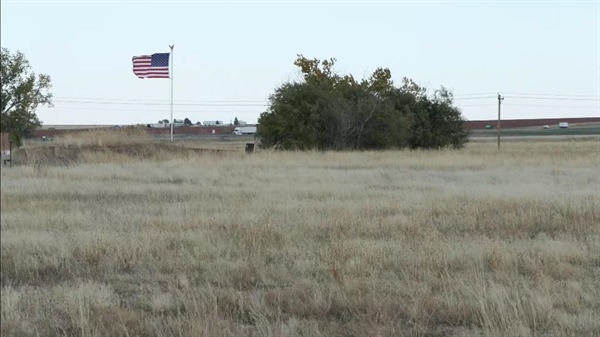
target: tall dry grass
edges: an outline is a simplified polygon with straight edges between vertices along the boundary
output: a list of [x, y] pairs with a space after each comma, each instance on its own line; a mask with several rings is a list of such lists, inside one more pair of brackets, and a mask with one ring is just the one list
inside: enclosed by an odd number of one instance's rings
[[494, 144], [471, 144], [465, 150], [436, 152], [284, 153], [261, 151], [253, 155], [235, 154], [178, 158], [165, 161], [118, 161], [58, 167], [1, 169], [1, 332], [3, 336], [522, 336], [600, 336], [600, 149], [599, 142], [507, 143], [498, 154]]
[[119, 145], [135, 143], [146, 143], [152, 140], [152, 135], [148, 134], [146, 128], [142, 127], [126, 127], [124, 128], [114, 129], [110, 128], [104, 129], [91, 129], [57, 135], [53, 140], [53, 145], [68, 146], [80, 146], [93, 145], [98, 146], [115, 145]]

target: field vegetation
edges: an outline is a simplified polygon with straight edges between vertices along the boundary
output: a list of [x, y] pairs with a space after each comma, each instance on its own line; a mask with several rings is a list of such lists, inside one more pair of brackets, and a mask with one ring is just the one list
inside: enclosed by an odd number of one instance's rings
[[[242, 152], [186, 153], [163, 149], [148, 157], [125, 155], [139, 141], [107, 144], [87, 137], [22, 149], [40, 154], [36, 160], [1, 170], [1, 336], [590, 336], [600, 336], [600, 147], [597, 141], [559, 142], [510, 142], [498, 154], [494, 144], [470, 143], [462, 150], [343, 152], [279, 152], [260, 150], [249, 156]], [[79, 153], [67, 165], [51, 159], [66, 148]]]
[[293, 64], [300, 69], [301, 79], [283, 84], [269, 97], [269, 107], [259, 116], [257, 134], [261, 147], [291, 150], [369, 150], [454, 148], [462, 148], [468, 140], [468, 134], [464, 129], [465, 120], [460, 110], [454, 104], [452, 92], [443, 86], [432, 93], [409, 78], [403, 77], [400, 87], [393, 82], [391, 71], [387, 68], [377, 68], [369, 78], [358, 80], [351, 74], [340, 74], [335, 71], [335, 59], [324, 60], [310, 59], [300, 54]]

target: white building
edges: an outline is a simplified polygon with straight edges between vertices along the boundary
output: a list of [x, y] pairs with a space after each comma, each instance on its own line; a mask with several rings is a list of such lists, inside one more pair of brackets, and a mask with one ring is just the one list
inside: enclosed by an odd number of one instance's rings
[[204, 121], [203, 124], [205, 126], [211, 126], [220, 125], [224, 125], [223, 121]]

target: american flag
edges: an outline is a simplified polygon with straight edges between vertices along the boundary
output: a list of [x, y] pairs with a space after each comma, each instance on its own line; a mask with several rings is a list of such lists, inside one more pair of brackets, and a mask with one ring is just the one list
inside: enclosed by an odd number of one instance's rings
[[169, 59], [170, 53], [154, 53], [156, 54], [148, 55], [135, 56], [132, 58], [133, 64], [133, 71], [136, 76], [140, 78], [169, 78]]

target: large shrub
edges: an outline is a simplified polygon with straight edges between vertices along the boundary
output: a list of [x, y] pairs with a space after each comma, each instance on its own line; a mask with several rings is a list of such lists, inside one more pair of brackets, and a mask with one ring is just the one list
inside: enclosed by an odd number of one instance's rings
[[439, 148], [448, 147], [461, 148], [468, 140], [468, 135], [463, 127], [464, 120], [459, 109], [453, 106], [452, 95], [445, 87], [435, 91], [433, 96], [429, 97], [424, 89], [408, 78], [404, 78], [402, 86], [396, 87], [391, 79], [391, 72], [387, 69], [378, 68], [368, 79], [357, 81], [351, 75], [341, 76], [333, 71], [334, 59], [320, 61], [316, 59], [310, 60], [300, 55], [294, 64], [299, 67], [303, 76], [302, 81], [284, 83], [269, 98], [270, 104], [268, 110], [261, 114], [257, 134], [261, 147], [289, 150], [307, 150], [311, 149], [328, 150], [356, 150], [402, 148]]

